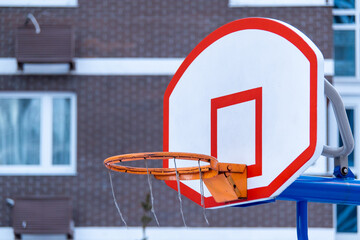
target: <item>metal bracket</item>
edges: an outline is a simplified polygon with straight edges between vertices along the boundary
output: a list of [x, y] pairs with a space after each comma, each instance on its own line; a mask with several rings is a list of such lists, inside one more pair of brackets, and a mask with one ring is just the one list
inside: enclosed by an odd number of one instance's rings
[[41, 30], [40, 26], [34, 15], [32, 13], [28, 13], [27, 16], [25, 23], [26, 26], [30, 20], [33, 24], [34, 25], [36, 34], [40, 34]]
[[343, 176], [347, 175], [349, 171], [348, 164], [348, 155], [353, 151], [354, 145], [354, 140], [346, 112], [345, 107], [341, 98], [341, 97], [337, 91], [329, 82], [325, 77], [324, 79], [325, 95], [330, 101], [335, 114], [335, 116], [340, 133], [341, 138], [344, 146], [336, 147], [332, 147], [325, 145], [324, 146], [322, 154], [323, 156], [330, 157], [334, 158], [335, 162], [335, 167], [340, 165], [340, 171]]

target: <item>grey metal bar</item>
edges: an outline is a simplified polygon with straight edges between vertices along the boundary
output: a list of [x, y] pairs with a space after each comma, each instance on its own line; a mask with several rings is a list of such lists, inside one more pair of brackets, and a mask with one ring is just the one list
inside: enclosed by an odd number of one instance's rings
[[322, 154], [327, 157], [331, 157], [335, 158], [343, 156], [348, 156], [352, 151], [354, 147], [354, 141], [349, 122], [346, 114], [345, 107], [341, 98], [339, 94], [335, 88], [329, 83], [327, 79], [323, 79], [325, 80], [325, 94], [330, 101], [334, 111], [337, 123], [343, 143], [343, 146], [339, 147], [332, 147], [325, 145]]
[[335, 88], [329, 83], [327, 79], [324, 79], [325, 95], [330, 100], [332, 108], [333, 108], [335, 116], [340, 133], [341, 138], [344, 146], [337, 147], [333, 147], [325, 145], [323, 149], [322, 155], [328, 157], [333, 157], [335, 161], [335, 166], [340, 166], [340, 170], [342, 175], [347, 175], [348, 171], [348, 155], [353, 151], [354, 145], [354, 141], [349, 122], [347, 116], [346, 112], [345, 107], [341, 98], [341, 97]]
[[32, 13], [28, 13], [27, 16], [27, 18], [25, 23], [26, 25], [29, 20], [33, 23], [33, 24], [35, 28], [36, 34], [38, 34], [42, 31], [41, 30], [40, 26], [38, 22]]

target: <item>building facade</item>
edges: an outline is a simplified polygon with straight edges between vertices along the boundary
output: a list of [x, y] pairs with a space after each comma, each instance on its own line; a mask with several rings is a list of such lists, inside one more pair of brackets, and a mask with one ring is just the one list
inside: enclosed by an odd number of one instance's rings
[[[204, 37], [217, 28], [233, 20], [248, 17], [266, 17], [281, 20], [294, 26], [308, 36], [321, 50], [325, 59], [325, 71], [343, 96], [354, 131], [357, 145], [356, 123], [360, 121], [358, 107], [360, 103], [359, 74], [359, 5], [357, 1], [340, 1], [330, 2], [323, 0], [312, 1], [300, 0], [285, 1], [197, 0], [112, 0], [100, 1], [92, 0], [22, 1], [0, 0], [0, 194], [2, 201], [0, 205], [0, 226], [11, 226], [10, 211], [4, 200], [21, 196], [68, 196], [72, 198], [75, 227], [112, 226], [122, 226], [113, 201], [107, 172], [102, 163], [104, 159], [110, 156], [124, 153], [162, 150], [162, 105], [164, 92], [172, 76], [185, 57]], [[37, 64], [25, 63], [22, 70], [17, 64], [18, 56], [18, 29], [24, 26], [30, 12], [42, 28], [54, 28], [64, 25], [72, 27], [74, 48], [74, 70], [69, 70], [67, 64], [54, 64], [50, 62]], [[296, 227], [295, 203], [278, 201], [274, 203], [247, 208], [227, 208], [206, 211], [211, 227]], [[113, 174], [116, 195], [129, 226], [140, 226], [143, 212], [141, 204], [149, 190], [144, 176], [136, 176]], [[177, 193], [159, 181], [153, 181], [155, 207], [161, 226], [183, 226], [178, 206]], [[336, 227], [342, 215], [347, 219], [349, 215], [340, 214], [343, 208], [326, 204], [310, 203], [309, 208], [309, 226], [319, 228], [335, 228], [338, 232], [347, 231], [357, 234], [359, 228]], [[185, 217], [190, 227], [206, 227], [201, 208], [188, 200], [183, 199]], [[331, 171], [331, 161], [322, 158], [309, 172], [325, 174]], [[329, 144], [339, 144], [338, 135], [333, 117], [329, 115]], [[355, 173], [359, 171], [357, 146], [351, 160]], [[348, 210], [355, 219], [358, 225], [356, 207]], [[26, 25], [36, 31], [29, 19]]]

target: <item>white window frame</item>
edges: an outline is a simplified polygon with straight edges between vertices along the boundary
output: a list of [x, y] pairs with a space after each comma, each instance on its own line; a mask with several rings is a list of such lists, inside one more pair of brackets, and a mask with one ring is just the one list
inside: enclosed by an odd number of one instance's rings
[[[360, 172], [360, 135], [359, 131], [360, 115], [360, 84], [359, 86], [360, 78], [360, 25], [360, 5], [358, 0], [355, 0], [355, 9], [333, 9], [333, 16], [350, 15], [355, 16], [355, 24], [333, 24], [333, 30], [355, 30], [355, 76], [334, 76], [333, 80], [336, 87], [342, 97], [345, 107], [354, 109], [354, 129], [353, 129], [355, 141], [354, 149], [356, 149], [354, 153], [354, 167], [350, 168], [359, 178]], [[336, 240], [341, 240], [360, 239], [360, 206], [357, 206], [357, 233], [342, 233], [336, 231], [337, 221], [337, 212], [336, 204], [333, 205], [333, 222], [335, 237]], [[332, 108], [329, 114], [329, 144], [332, 146], [337, 146], [339, 141], [339, 135], [336, 121]], [[330, 169], [334, 169], [334, 161], [330, 161]]]
[[[40, 165], [0, 165], [0, 175], [76, 175], [76, 118], [77, 120], [76, 111], [77, 100], [75, 93], [61, 92], [62, 93], [54, 92], [0, 92], [0, 99], [9, 98], [37, 98], [41, 99], [40, 122]], [[71, 98], [70, 141], [70, 164], [65, 166], [63, 165], [52, 165], [52, 135], [53, 134], [52, 123], [53, 110], [52, 99], [57, 97]]]
[[[354, 153], [354, 167], [349, 167], [354, 173], [355, 175], [359, 176], [360, 172], [360, 136], [358, 127], [358, 123], [360, 123], [360, 95], [358, 96], [342, 96], [345, 108], [352, 108], [354, 111], [354, 128], [353, 130], [354, 134], [354, 138], [355, 144], [354, 149], [357, 149]], [[329, 146], [338, 146], [339, 140], [339, 132], [334, 113], [331, 107], [329, 109]], [[332, 169], [334, 168], [334, 161], [330, 161], [329, 168]]]
[[229, 0], [229, 7], [282, 7], [289, 6], [293, 7], [310, 6], [329, 6], [333, 5], [333, 0]]
[[[338, 82], [360, 82], [360, 53], [359, 55], [360, 47], [360, 8], [359, 1], [355, 0], [355, 8], [353, 9], [333, 9], [333, 16], [350, 15], [356, 16], [355, 17], [355, 23], [353, 24], [333, 24], [333, 30], [354, 30], [355, 32], [355, 76], [336, 76], [335, 73], [335, 68], [334, 71], [334, 77], [333, 79], [335, 83]], [[335, 62], [335, 58], [334, 56], [334, 60]]]
[[0, 7], [77, 7], [78, 5], [78, 0], [0, 0]]
[[[334, 85], [341, 96], [345, 106], [345, 108], [350, 108], [354, 109], [354, 127], [353, 131], [355, 144], [354, 149], [357, 149], [354, 153], [354, 167], [349, 168], [353, 171], [353, 173], [359, 177], [360, 173], [360, 134], [359, 130], [360, 118], [360, 86], [357, 84], [339, 83]], [[337, 220], [336, 208], [336, 204], [334, 204], [333, 209], [333, 222], [335, 237], [336, 240], [345, 240], [360, 239], [360, 206], [357, 206], [357, 221], [358, 233], [346, 233], [336, 232]], [[338, 146], [339, 136], [338, 128], [335, 116], [331, 107], [329, 105], [329, 116], [328, 120], [329, 128], [328, 136], [330, 146]], [[329, 161], [330, 170], [334, 169], [334, 161]]]

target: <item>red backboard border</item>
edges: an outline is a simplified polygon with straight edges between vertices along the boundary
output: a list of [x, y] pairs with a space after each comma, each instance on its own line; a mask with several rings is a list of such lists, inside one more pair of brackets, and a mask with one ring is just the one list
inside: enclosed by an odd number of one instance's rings
[[[317, 57], [314, 51], [304, 39], [298, 35], [295, 31], [275, 20], [263, 18], [247, 18], [231, 22], [219, 28], [210, 34], [197, 45], [185, 59], [171, 80], [164, 94], [163, 113], [163, 151], [169, 151], [169, 100], [172, 92], [188, 67], [197, 57], [202, 52], [213, 43], [226, 35], [239, 31], [253, 29], [267, 31], [278, 35], [287, 40], [300, 50], [308, 60], [310, 64], [310, 120], [309, 118], [310, 127], [309, 131], [310, 141], [309, 145], [296, 159], [267, 186], [248, 190], [248, 199], [231, 202], [231, 204], [268, 198], [288, 180], [293, 175], [312, 157], [316, 149], [317, 137], [317, 87], [317, 77], [318, 73], [317, 68]], [[201, 198], [200, 194], [184, 184], [180, 183], [181, 193], [188, 198], [200, 205], [201, 205]], [[205, 197], [205, 205], [207, 208], [224, 206], [230, 203], [218, 203], [211, 197]], [[177, 185], [176, 181], [166, 181], [167, 185], [177, 191]], [[168, 167], [168, 160], [163, 160], [163, 167]]]

